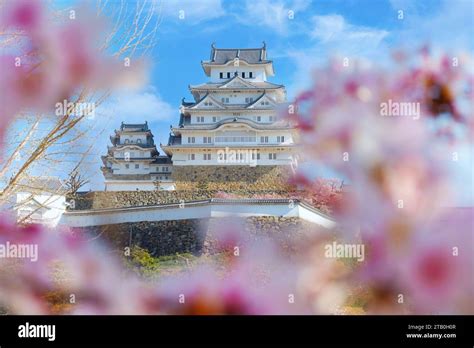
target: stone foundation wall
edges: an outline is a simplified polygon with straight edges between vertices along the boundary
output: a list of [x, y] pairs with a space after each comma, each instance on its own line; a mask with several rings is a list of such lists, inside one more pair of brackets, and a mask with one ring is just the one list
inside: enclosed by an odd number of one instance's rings
[[222, 251], [224, 246], [220, 242], [225, 235], [230, 232], [229, 226], [235, 230], [240, 231], [241, 237], [239, 248], [243, 248], [261, 237], [267, 237], [272, 239], [283, 249], [291, 252], [296, 250], [297, 246], [306, 240], [316, 227], [304, 221], [297, 218], [269, 217], [253, 217], [245, 219], [230, 220], [224, 218], [218, 219], [196, 219], [172, 221], [129, 223], [95, 227], [76, 230], [80, 233], [87, 233], [88, 236], [93, 237], [100, 235], [99, 239], [105, 242], [115, 249], [122, 250], [126, 247], [136, 245], [149, 251], [151, 255], [156, 256], [172, 255], [178, 253], [191, 253], [195, 255], [212, 254]]
[[[154, 205], [162, 204], [177, 203], [184, 201], [200, 200], [214, 198], [226, 198], [227, 192], [220, 190], [213, 190], [196, 189], [192, 190], [168, 191], [97, 191], [79, 195], [68, 197], [69, 204], [74, 200], [74, 205], [69, 207], [70, 210], [102, 209], [107, 208], [130, 207]], [[280, 188], [280, 190], [260, 190], [254, 191], [247, 189], [230, 191], [231, 196], [227, 198], [290, 198], [289, 192]]]
[[228, 198], [289, 198], [291, 189], [287, 182], [292, 174], [290, 166], [260, 166], [256, 167], [242, 166], [176, 166], [172, 175], [176, 183], [176, 191], [95, 191], [68, 197], [68, 202], [74, 202], [69, 209], [76, 210], [155, 205], [213, 198], [222, 198], [223, 194], [228, 194], [236, 196]]
[[222, 234], [229, 231], [229, 226], [238, 232], [240, 239], [238, 247], [242, 250], [248, 246], [252, 246], [260, 238], [272, 240], [282, 251], [292, 254], [297, 250], [304, 246], [306, 241], [317, 232], [318, 227], [301, 219], [293, 217], [289, 218], [281, 217], [250, 217], [245, 219], [234, 219], [230, 218], [210, 219], [208, 223], [202, 250], [203, 254], [213, 254], [222, 250]]
[[149, 251], [151, 255], [156, 256], [170, 255], [177, 253], [191, 253], [197, 255], [201, 254], [206, 230], [206, 221], [194, 219], [189, 220], [148, 222], [128, 223], [93, 227], [75, 230], [81, 233], [85, 233], [92, 237], [99, 236], [99, 239], [115, 249], [124, 250], [125, 247], [136, 245]]
[[203, 191], [193, 190], [195, 191], [108, 191], [100, 191], [90, 192], [84, 195], [74, 197], [76, 210], [89, 209], [117, 208], [118, 207], [132, 207], [153, 205], [174, 203], [178, 203], [183, 200], [188, 201], [206, 199], [211, 198], [211, 193]]
[[291, 177], [292, 172], [290, 166], [259, 166], [255, 167], [245, 166], [227, 166], [174, 166], [172, 177], [176, 184], [176, 190], [203, 189], [230, 192], [238, 190], [261, 191], [281, 190], [287, 186], [288, 179]]

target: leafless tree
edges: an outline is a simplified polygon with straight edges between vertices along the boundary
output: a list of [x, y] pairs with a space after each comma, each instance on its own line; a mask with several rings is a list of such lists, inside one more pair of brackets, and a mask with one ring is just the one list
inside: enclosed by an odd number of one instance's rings
[[[67, 113], [63, 116], [52, 117], [48, 115], [30, 113], [17, 116], [15, 123], [11, 126], [2, 148], [7, 152], [0, 157], [0, 204], [12, 199], [14, 193], [18, 191], [19, 183], [27, 181], [35, 172], [44, 175], [57, 176], [66, 171], [68, 166], [76, 168], [78, 163], [85, 167], [94, 163], [99, 154], [94, 152], [93, 145], [97, 136], [103, 133], [106, 128], [102, 122], [102, 129], [97, 128], [96, 122], [87, 122], [87, 116], [79, 116]], [[161, 21], [160, 2], [156, 1], [137, 0], [103, 1], [98, 0], [96, 4], [96, 16], [101, 17], [106, 17], [112, 29], [105, 37], [100, 47], [102, 51], [119, 59], [128, 59], [132, 61], [145, 56], [154, 45], [157, 31]], [[97, 107], [103, 103], [111, 94], [110, 90], [99, 91], [84, 88], [69, 100], [74, 103], [92, 103]], [[0, 32], [0, 48], [17, 48], [21, 43], [22, 32]], [[51, 13], [51, 20], [63, 20], [72, 8], [65, 9]], [[0, 1], [0, 11], [4, 2]]]
[[65, 183], [65, 184], [67, 188], [67, 193], [69, 194], [73, 194], [77, 193], [79, 189], [90, 182], [90, 181], [82, 177], [80, 173], [77, 171], [73, 171], [70, 175], [68, 179]]

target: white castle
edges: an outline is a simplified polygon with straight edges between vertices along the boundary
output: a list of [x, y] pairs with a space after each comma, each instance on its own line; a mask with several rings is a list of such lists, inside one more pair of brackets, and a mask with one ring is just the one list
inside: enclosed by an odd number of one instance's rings
[[212, 45], [210, 59], [201, 63], [205, 73], [211, 80], [206, 83], [189, 86], [195, 102], [182, 102], [180, 121], [178, 127], [173, 127], [169, 142], [161, 148], [172, 158], [173, 166], [200, 165], [240, 165], [244, 164], [257, 165], [290, 165], [293, 160], [296, 129], [287, 121], [277, 120], [277, 108], [286, 102], [286, 87], [266, 81], [268, 77], [274, 76], [273, 62], [267, 59], [267, 53], [265, 43], [262, 48], [248, 49], [219, 49]]
[[[178, 127], [172, 127], [168, 143], [160, 146], [167, 156], [160, 156], [154, 145], [151, 133], [146, 125], [123, 125], [112, 139], [113, 148], [109, 148], [109, 155], [104, 157], [104, 171], [106, 178], [106, 189], [111, 190], [139, 189], [144, 190], [159, 188], [166, 189], [173, 189], [171, 178], [172, 166], [209, 166], [238, 165], [261, 166], [292, 165], [296, 164], [296, 155], [297, 129], [287, 120], [280, 120], [277, 115], [280, 108], [287, 108], [285, 86], [269, 82], [268, 78], [274, 76], [273, 62], [267, 59], [267, 52], [265, 42], [261, 48], [229, 49], [222, 49], [211, 46], [210, 60], [200, 62], [209, 81], [203, 84], [188, 86], [195, 101], [186, 103], [183, 98], [180, 108], [180, 119]], [[153, 184], [154, 180], [159, 181], [159, 185]], [[126, 152], [130, 154], [128, 158], [124, 157]]]
[[113, 146], [109, 147], [107, 155], [101, 157], [104, 164], [102, 168], [105, 178], [105, 191], [125, 191], [161, 189], [170, 190], [174, 189], [174, 185], [171, 179], [171, 174], [172, 168], [171, 159], [167, 156], [161, 156], [156, 148], [151, 131], [149, 130], [147, 122], [143, 124], [128, 124], [122, 123], [120, 129], [115, 131], [115, 135], [111, 136], [110, 139]]

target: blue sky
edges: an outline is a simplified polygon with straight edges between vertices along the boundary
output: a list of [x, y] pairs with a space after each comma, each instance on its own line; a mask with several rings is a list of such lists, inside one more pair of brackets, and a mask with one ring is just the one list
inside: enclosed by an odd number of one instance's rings
[[[271, 81], [286, 85], [290, 99], [310, 83], [310, 70], [312, 66], [325, 63], [330, 56], [335, 54], [351, 57], [364, 57], [377, 61], [383, 61], [394, 47], [410, 47], [428, 43], [446, 50], [473, 50], [473, 43], [469, 41], [469, 35], [473, 36], [472, 17], [468, 16], [473, 3], [469, 0], [442, 1], [438, 0], [412, 1], [394, 0], [390, 1], [380, 0], [271, 0], [224, 1], [218, 0], [184, 0], [180, 1], [157, 1], [161, 6], [158, 13], [162, 17], [156, 46], [150, 55], [152, 66], [150, 83], [140, 92], [131, 94], [117, 109], [124, 109], [123, 118], [136, 119], [146, 119], [156, 125], [157, 138], [166, 140], [170, 123], [175, 124], [178, 117], [177, 110], [182, 97], [191, 98], [187, 85], [201, 83], [207, 80], [200, 65], [201, 60], [209, 58], [211, 42], [215, 42], [218, 47], [260, 47], [265, 40], [269, 57], [274, 60], [276, 75]], [[398, 19], [398, 10], [405, 11], [403, 20]], [[185, 19], [179, 19], [180, 10], [184, 11]], [[294, 11], [294, 18], [288, 18], [288, 11]], [[467, 31], [471, 24], [471, 32]]]
[[[201, 60], [209, 59], [211, 42], [215, 42], [217, 47], [260, 47], [265, 40], [269, 58], [273, 60], [276, 74], [270, 81], [286, 85], [289, 99], [310, 84], [312, 67], [325, 63], [329, 57], [336, 55], [358, 58], [365, 58], [383, 64], [393, 48], [417, 47], [428, 42], [432, 47], [452, 52], [474, 51], [474, 26], [472, 14], [474, 1], [468, 0], [250, 0], [232, 1], [228, 0], [156, 0], [160, 22], [156, 45], [149, 55], [151, 65], [150, 80], [141, 90], [114, 96], [101, 110], [110, 117], [98, 122], [96, 126], [104, 130], [104, 134], [96, 140], [94, 155], [105, 154], [109, 134], [123, 121], [130, 122], [148, 121], [155, 135], [156, 142], [167, 142], [170, 124], [176, 125], [179, 118], [178, 108], [182, 97], [192, 100], [187, 85], [202, 83], [207, 79], [200, 65]], [[471, 182], [472, 171], [464, 169], [457, 171], [464, 181]], [[101, 187], [103, 179], [100, 173], [93, 175], [93, 187]], [[55, 3], [59, 7], [71, 3], [67, 1]], [[98, 161], [91, 169], [96, 172], [99, 165]], [[184, 19], [179, 19], [180, 11], [184, 11]], [[403, 19], [399, 19], [399, 10], [403, 11]], [[288, 17], [289, 10], [294, 12], [293, 18]], [[472, 166], [472, 160], [466, 164]], [[465, 153], [470, 154], [470, 148]]]

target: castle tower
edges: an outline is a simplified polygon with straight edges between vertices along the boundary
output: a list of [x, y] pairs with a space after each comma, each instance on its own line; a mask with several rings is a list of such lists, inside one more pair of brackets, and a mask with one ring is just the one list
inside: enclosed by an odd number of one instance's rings
[[265, 44], [261, 48], [229, 49], [221, 49], [212, 45], [210, 59], [200, 62], [209, 81], [202, 84], [188, 86], [195, 101], [189, 102], [182, 101], [179, 125], [172, 128], [168, 144], [161, 147], [170, 156], [176, 169], [182, 166], [215, 166], [230, 165], [275, 166], [294, 164], [295, 152], [296, 128], [286, 120], [279, 120], [277, 116], [279, 107], [285, 107], [286, 97], [285, 86], [268, 82], [268, 77], [274, 76], [273, 62], [267, 58], [267, 51]]
[[153, 139], [153, 135], [149, 129], [146, 121], [144, 124], [126, 124], [122, 122], [120, 129], [115, 131], [114, 135], [110, 137], [112, 145], [108, 147], [107, 155], [101, 157], [104, 164], [101, 168], [105, 177], [105, 191], [121, 191], [152, 190], [159, 189], [170, 190], [174, 189], [174, 185], [171, 179], [172, 163], [169, 156], [160, 156]]

